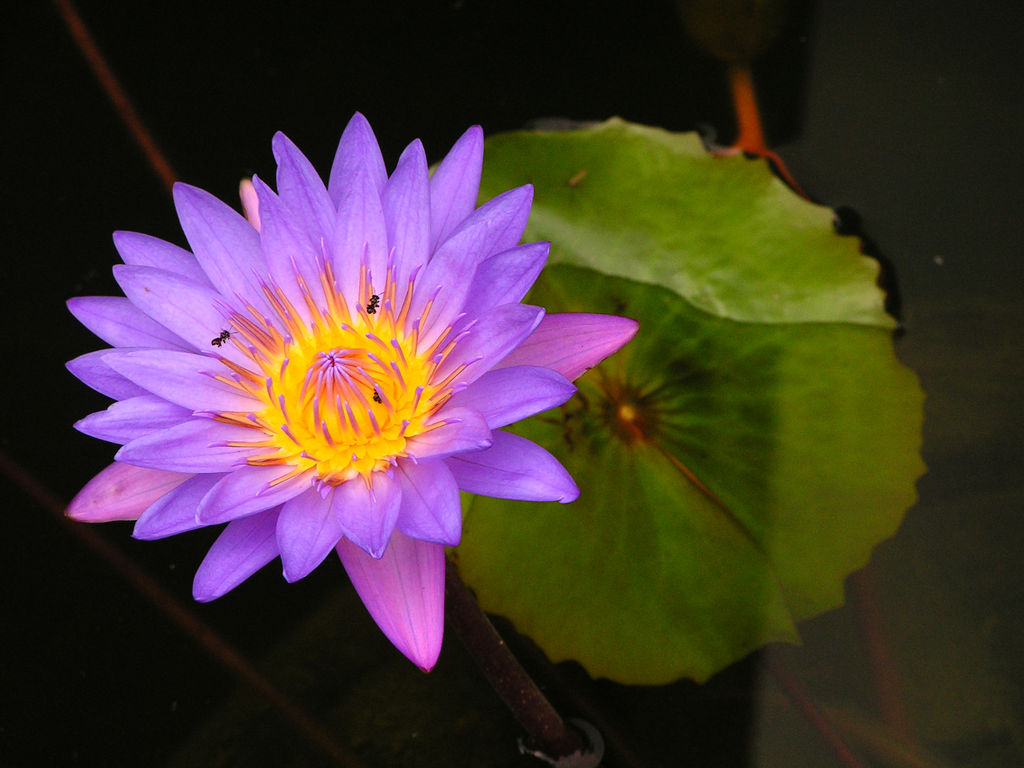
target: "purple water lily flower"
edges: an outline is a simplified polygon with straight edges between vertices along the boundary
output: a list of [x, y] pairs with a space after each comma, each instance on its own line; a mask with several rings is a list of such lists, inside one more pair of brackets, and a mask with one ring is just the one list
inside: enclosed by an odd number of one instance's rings
[[83, 355], [67, 364], [74, 376], [117, 402], [75, 424], [88, 435], [121, 444], [114, 463], [89, 482], [68, 507], [70, 517], [84, 521], [135, 520], [134, 537], [152, 540], [208, 525], [227, 523], [195, 574], [194, 597], [203, 602], [222, 596], [279, 555], [287, 581], [301, 579], [335, 550], [375, 622], [402, 652], [425, 671], [437, 662], [443, 629], [444, 547], [459, 544], [461, 532], [460, 490], [503, 498], [570, 502], [579, 492], [565, 469], [541, 447], [499, 428], [565, 402], [576, 391], [570, 381], [631, 339], [637, 323], [617, 316], [554, 314], [520, 303], [546, 262], [548, 243], [520, 244], [532, 199], [532, 188], [520, 186], [476, 208], [484, 141], [478, 126], [464, 133], [431, 176], [420, 142], [409, 144], [389, 178], [369, 123], [357, 113], [345, 128], [326, 187], [304, 155], [281, 133], [272, 142], [278, 166], [276, 192], [258, 178], [243, 186], [244, 217], [202, 190], [178, 183], [173, 197], [191, 252], [147, 235], [119, 231], [113, 238], [124, 263], [113, 270], [126, 297], [80, 297], [68, 302], [73, 315], [112, 347]]

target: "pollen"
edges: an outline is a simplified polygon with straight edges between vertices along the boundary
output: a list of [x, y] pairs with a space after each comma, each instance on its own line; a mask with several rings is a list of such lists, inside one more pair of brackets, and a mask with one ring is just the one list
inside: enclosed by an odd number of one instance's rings
[[268, 318], [252, 306], [233, 314], [230, 342], [248, 358], [244, 365], [222, 357], [230, 373], [220, 379], [264, 404], [254, 412], [225, 412], [216, 415], [220, 420], [252, 428], [253, 440], [236, 444], [264, 449], [247, 462], [253, 466], [282, 465], [292, 467], [278, 481], [311, 471], [319, 486], [336, 486], [360, 475], [370, 484], [371, 473], [393, 467], [399, 459], [408, 457], [408, 441], [444, 424], [433, 417], [454, 392], [453, 384], [463, 367], [437, 375], [458, 341], [450, 326], [426, 340], [420, 335], [430, 310], [430, 302], [416, 318], [410, 317], [415, 277], [402, 286], [395, 285], [393, 269], [389, 268], [382, 286], [374, 284], [365, 264], [361, 266], [358, 296], [344, 297], [328, 263], [318, 276], [326, 304], [320, 307], [301, 278], [296, 278], [304, 301], [301, 313], [278, 286], [265, 285], [264, 294], [274, 313]]

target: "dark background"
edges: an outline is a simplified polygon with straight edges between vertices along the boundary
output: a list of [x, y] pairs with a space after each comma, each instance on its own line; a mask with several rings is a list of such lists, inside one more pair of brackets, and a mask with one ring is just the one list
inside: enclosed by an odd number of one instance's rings
[[[951, 765], [1019, 765], [1022, 750], [1024, 597], [1021, 581], [1024, 445], [1022, 204], [1024, 109], [1017, 3], [865, 2], [799, 3], [791, 25], [755, 69], [769, 138], [813, 199], [856, 211], [862, 231], [896, 270], [905, 325], [896, 350], [918, 372], [927, 396], [922, 497], [895, 538], [878, 548], [873, 566], [879, 607], [890, 628], [911, 727], [918, 742]], [[118, 119], [51, 3], [25, 3], [4, 20], [3, 221], [1, 452], [9, 463], [3, 477], [0, 765], [149, 765], [166, 763], [237, 688], [236, 679], [24, 488], [31, 476], [63, 503], [111, 459], [113, 447], [74, 432], [72, 422], [107, 403], [64, 371], [63, 362], [100, 345], [63, 307], [71, 295], [113, 295], [111, 231], [127, 228], [182, 242], [169, 197]], [[492, 134], [550, 116], [600, 120], [612, 115], [680, 131], [711, 127], [725, 144], [735, 131], [722, 67], [689, 44], [669, 2], [385, 2], [286, 4], [181, 1], [140, 5], [80, 0], [80, 13], [181, 178], [232, 202], [242, 175], [274, 176], [269, 137], [282, 129], [326, 172], [343, 125], [356, 109], [369, 117], [390, 165], [410, 139], [422, 137], [432, 162], [473, 122]], [[786, 705], [755, 659], [701, 689], [686, 684], [642, 692], [580, 682], [615, 715], [647, 765], [830, 765], [836, 761]], [[161, 542], [135, 542], [126, 523], [91, 528], [298, 697], [304, 687], [267, 660], [328, 601], [350, 597], [341, 567], [332, 561], [298, 584], [286, 585], [272, 566], [214, 605], [191, 604], [191, 576], [215, 533], [207, 530]], [[776, 650], [826, 706], [873, 708], [855, 610], [848, 607], [804, 624], [805, 646]], [[447, 697], [461, 663], [449, 637], [440, 668], [421, 685], [427, 696]], [[268, 740], [293, 756], [302, 737], [268, 716]], [[356, 609], [346, 619], [361, 633], [368, 620]], [[868, 752], [864, 765], [904, 765]], [[236, 764], [223, 755], [198, 764]], [[385, 643], [373, 652], [392, 663]]]

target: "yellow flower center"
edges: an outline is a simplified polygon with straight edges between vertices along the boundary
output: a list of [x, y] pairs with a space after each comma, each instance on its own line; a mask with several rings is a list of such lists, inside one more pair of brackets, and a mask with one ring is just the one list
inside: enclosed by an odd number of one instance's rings
[[218, 377], [260, 402], [262, 407], [252, 412], [220, 412], [217, 419], [256, 430], [254, 440], [232, 445], [265, 449], [247, 461], [251, 466], [288, 465], [292, 467], [278, 482], [313, 469], [320, 483], [336, 486], [360, 474], [369, 482], [371, 473], [388, 467], [406, 455], [407, 440], [442, 425], [431, 418], [453, 393], [451, 384], [466, 366], [461, 364], [442, 378], [437, 373], [459, 340], [448, 326], [428, 344], [420, 335], [432, 302], [414, 319], [409, 318], [414, 282], [410, 278], [400, 305], [396, 307], [397, 288], [390, 268], [379, 294], [368, 282], [365, 265], [361, 270], [358, 305], [348, 305], [328, 264], [319, 277], [327, 307], [318, 307], [306, 285], [298, 280], [308, 319], [303, 318], [278, 286], [268, 286], [263, 289], [275, 317], [265, 317], [250, 304], [246, 314], [233, 313], [228, 340], [252, 360], [246, 366], [221, 358], [236, 376]]

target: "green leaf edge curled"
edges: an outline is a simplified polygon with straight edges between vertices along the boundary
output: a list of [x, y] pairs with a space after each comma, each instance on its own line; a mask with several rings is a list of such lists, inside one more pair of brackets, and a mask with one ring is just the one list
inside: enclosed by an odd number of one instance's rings
[[[524, 183], [534, 183], [535, 195], [525, 240], [551, 240], [549, 264], [568, 263], [668, 288], [710, 314], [753, 322], [848, 322], [892, 328], [897, 324], [884, 310], [884, 293], [877, 286], [879, 263], [860, 253], [859, 239], [835, 235], [832, 209], [804, 201], [773, 175], [766, 161], [739, 156], [717, 157], [708, 154], [696, 133], [673, 133], [613, 118], [585, 129], [564, 131], [520, 131], [494, 135], [487, 140], [481, 201]], [[660, 187], [667, 193], [652, 197], [649, 190]]]

